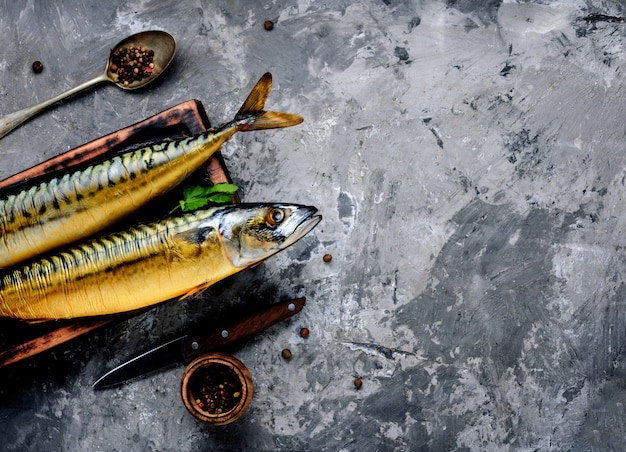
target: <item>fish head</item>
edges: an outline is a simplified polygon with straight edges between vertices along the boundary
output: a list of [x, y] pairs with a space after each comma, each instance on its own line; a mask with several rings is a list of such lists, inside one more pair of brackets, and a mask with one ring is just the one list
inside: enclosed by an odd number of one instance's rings
[[226, 255], [235, 268], [246, 268], [254, 265], [290, 246], [306, 235], [320, 222], [322, 217], [318, 214], [316, 207], [291, 204], [245, 204], [233, 206], [222, 211], [219, 222], [219, 231]]

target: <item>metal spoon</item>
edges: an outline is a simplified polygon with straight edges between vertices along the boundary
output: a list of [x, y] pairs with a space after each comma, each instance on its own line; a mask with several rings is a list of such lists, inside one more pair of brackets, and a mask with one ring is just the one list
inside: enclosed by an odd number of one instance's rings
[[[104, 73], [48, 100], [0, 118], [0, 139], [27, 120], [56, 103], [66, 98], [102, 82], [111, 82], [126, 90], [134, 90], [142, 87], [156, 79], [167, 67], [174, 57], [176, 46], [174, 38], [168, 33], [161, 31], [145, 31], [130, 36], [116, 44], [111, 53]], [[113, 51], [120, 47], [128, 47], [131, 46], [140, 46], [154, 51], [153, 61], [154, 65], [153, 71], [150, 77], [127, 84], [118, 81], [115, 73], [111, 70]]]

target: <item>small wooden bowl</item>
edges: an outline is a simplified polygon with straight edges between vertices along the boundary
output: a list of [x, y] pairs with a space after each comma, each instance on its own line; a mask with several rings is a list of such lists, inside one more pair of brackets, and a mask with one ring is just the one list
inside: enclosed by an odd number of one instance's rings
[[193, 416], [201, 421], [214, 425], [226, 425], [240, 418], [247, 409], [253, 397], [253, 385], [251, 374], [242, 362], [232, 356], [221, 353], [212, 353], [198, 357], [187, 366], [183, 374], [181, 386], [182, 399], [187, 409]]

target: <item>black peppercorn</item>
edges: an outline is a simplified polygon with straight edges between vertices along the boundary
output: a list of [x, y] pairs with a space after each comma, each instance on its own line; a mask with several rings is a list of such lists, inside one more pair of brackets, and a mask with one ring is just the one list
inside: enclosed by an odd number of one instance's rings
[[308, 338], [308, 337], [310, 333], [309, 329], [305, 327], [302, 327], [300, 331], [300, 336], [303, 338]]
[[330, 254], [326, 254], [323, 256], [323, 260], [325, 263], [329, 263], [332, 259], [332, 255]]
[[32, 65], [32, 68], [35, 73], [41, 73], [43, 70], [43, 66], [42, 62], [38, 61], [34, 61]]
[[264, 26], [265, 30], [270, 31], [274, 28], [274, 24], [271, 20], [267, 20], [264, 22]]
[[361, 389], [362, 385], [363, 384], [361, 379], [360, 378], [356, 378], [353, 383], [356, 389], [359, 390]]
[[286, 348], [282, 350], [281, 355], [283, 359], [288, 360], [292, 358], [292, 354], [290, 350]]

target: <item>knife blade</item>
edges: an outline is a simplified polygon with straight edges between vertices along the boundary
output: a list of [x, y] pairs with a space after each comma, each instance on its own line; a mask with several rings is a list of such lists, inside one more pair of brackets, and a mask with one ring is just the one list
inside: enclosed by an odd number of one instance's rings
[[305, 303], [305, 297], [284, 301], [273, 304], [261, 310], [253, 312], [238, 320], [200, 335], [185, 335], [160, 345], [137, 356], [127, 361], [106, 373], [91, 386], [95, 389], [102, 389], [115, 386], [134, 378], [149, 374], [174, 364], [188, 362], [196, 357], [209, 352], [218, 350], [235, 342], [260, 332], [275, 324], [292, 316], [301, 311]]

